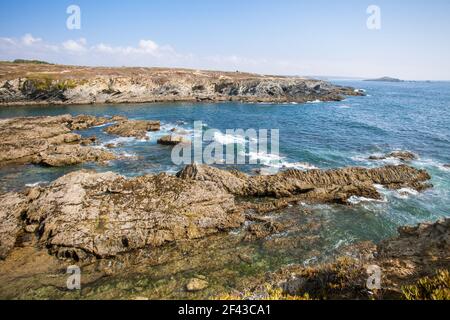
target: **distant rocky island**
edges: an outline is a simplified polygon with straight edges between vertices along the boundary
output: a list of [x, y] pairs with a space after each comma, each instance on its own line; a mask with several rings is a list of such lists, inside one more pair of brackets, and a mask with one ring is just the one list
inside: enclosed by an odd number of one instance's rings
[[353, 88], [334, 85], [329, 82], [298, 77], [272, 76], [238, 72], [229, 72], [163, 68], [118, 68], [71, 66], [50, 64], [40, 61], [17, 60], [13, 62], [0, 62], [0, 106], [44, 104], [61, 105], [84, 104], [122, 103], [173, 102], [185, 101], [190, 102], [208, 101], [213, 102], [233, 101], [244, 102], [302, 103], [310, 101], [339, 101], [350, 95], [364, 95]]
[[383, 82], [403, 82], [405, 81], [397, 78], [387, 77], [388, 76], [374, 79], [368, 79], [363, 81]]

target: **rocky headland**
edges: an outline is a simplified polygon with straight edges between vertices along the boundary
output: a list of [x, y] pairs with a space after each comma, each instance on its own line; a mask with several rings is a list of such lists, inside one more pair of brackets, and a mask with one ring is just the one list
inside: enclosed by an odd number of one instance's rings
[[14, 63], [2, 62], [0, 66], [0, 106], [15, 105], [52, 104], [58, 105], [79, 104], [126, 103], [161, 102], [187, 101], [196, 102], [203, 101], [215, 102], [232, 101], [253, 102], [300, 103], [319, 100], [324, 101], [338, 101], [349, 95], [364, 95], [352, 88], [333, 85], [324, 81], [295, 77], [270, 76], [238, 72], [228, 72], [158, 68], [94, 68], [44, 64]]

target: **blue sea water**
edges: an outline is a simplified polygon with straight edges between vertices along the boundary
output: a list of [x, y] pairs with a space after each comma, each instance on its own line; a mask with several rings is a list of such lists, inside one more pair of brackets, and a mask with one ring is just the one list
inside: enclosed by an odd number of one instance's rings
[[[280, 129], [280, 154], [283, 165], [306, 169], [312, 167], [323, 169], [353, 166], [372, 167], [400, 163], [393, 159], [376, 162], [367, 160], [370, 155], [387, 153], [396, 150], [410, 150], [420, 157], [410, 164], [416, 167], [426, 169], [431, 175], [434, 188], [421, 193], [380, 190], [386, 198], [382, 201], [368, 201], [364, 199], [354, 199], [354, 206], [314, 206], [310, 208], [317, 218], [326, 224], [318, 233], [323, 241], [322, 250], [332, 250], [342, 245], [361, 240], [380, 240], [395, 234], [396, 227], [450, 216], [450, 169], [443, 165], [450, 163], [450, 82], [415, 82], [391, 83], [352, 81], [340, 81], [335, 83], [366, 90], [367, 97], [348, 97], [345, 101], [298, 104], [247, 104], [237, 103], [197, 104], [187, 103], [122, 105], [13, 107], [0, 109], [0, 118], [68, 114], [90, 114], [98, 116], [124, 115], [132, 119], [150, 119], [161, 120], [164, 130], [160, 133], [150, 133], [150, 140], [125, 139], [104, 134], [101, 127], [79, 132], [84, 136], [96, 135], [103, 145], [114, 142], [120, 145], [113, 151], [123, 156], [122, 160], [113, 161], [107, 165], [89, 164], [66, 168], [48, 168], [30, 165], [0, 168], [0, 188], [3, 192], [22, 189], [26, 185], [49, 182], [68, 172], [82, 168], [89, 168], [101, 171], [115, 171], [127, 176], [133, 176], [161, 172], [175, 172], [181, 168], [173, 164], [170, 157], [172, 148], [156, 144], [157, 138], [176, 127], [186, 130], [192, 130], [194, 121], [202, 121], [206, 128], [215, 128], [225, 133], [225, 129]], [[251, 172], [252, 166], [241, 166], [242, 170]], [[305, 253], [305, 260], [314, 256]]]

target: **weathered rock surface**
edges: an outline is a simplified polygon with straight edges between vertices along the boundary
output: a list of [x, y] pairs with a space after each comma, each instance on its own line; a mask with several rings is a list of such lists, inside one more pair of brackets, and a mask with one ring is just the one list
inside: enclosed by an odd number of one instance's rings
[[[307, 172], [292, 170], [271, 176], [252, 177], [236, 171], [226, 171], [206, 166], [191, 165], [187, 167], [176, 176], [161, 174], [128, 179], [113, 173], [99, 173], [84, 171], [74, 172], [62, 177], [46, 187], [31, 188], [27, 193], [11, 193], [4, 195], [4, 204], [0, 209], [1, 224], [6, 230], [0, 235], [1, 251], [4, 256], [10, 249], [18, 232], [37, 232], [40, 244], [59, 257], [82, 259], [92, 256], [101, 257], [111, 257], [140, 248], [160, 246], [178, 240], [195, 239], [241, 226], [246, 217], [245, 212], [250, 209], [259, 212], [272, 211], [296, 201], [347, 203], [350, 196], [380, 197], [373, 184], [380, 184], [390, 188], [410, 187], [421, 190], [427, 187], [426, 181], [430, 178], [426, 172], [406, 166], [391, 166], [374, 169], [353, 168], [325, 171], [315, 170]], [[255, 240], [283, 230], [283, 225], [248, 214], [246, 218], [260, 224], [249, 225], [247, 240]], [[268, 201], [246, 202], [251, 197], [261, 200], [267, 196]]]
[[182, 239], [193, 239], [240, 226], [244, 219], [242, 213], [236, 209], [233, 196], [218, 188], [215, 184], [208, 182], [188, 182], [166, 174], [146, 176], [128, 180], [113, 173], [97, 173], [85, 171], [79, 171], [67, 175], [57, 180], [47, 187], [32, 189], [33, 198], [22, 208], [22, 194], [8, 194], [9, 201], [1, 209], [1, 217], [10, 224], [7, 240], [1, 240], [3, 253], [8, 250], [10, 241], [16, 231], [12, 226], [12, 222], [17, 215], [10, 217], [20, 203], [21, 217], [28, 226], [38, 224], [39, 242], [60, 257], [71, 257], [80, 260], [89, 254], [99, 257], [114, 256], [124, 252], [146, 247], [156, 247], [166, 243]]
[[72, 130], [84, 129], [109, 122], [112, 119], [102, 118], [96, 118], [92, 116], [79, 116], [64, 115], [52, 117], [40, 117], [16, 118], [0, 120], [0, 165], [12, 163], [38, 163], [53, 166], [57, 166], [75, 164], [88, 161], [101, 161], [110, 160], [114, 158], [113, 154], [107, 152], [99, 149], [95, 149], [80, 145], [86, 145], [86, 143], [92, 143], [92, 139], [82, 139], [80, 135], [73, 133]]
[[33, 163], [54, 167], [60, 167], [74, 165], [86, 162], [106, 162], [117, 158], [114, 154], [101, 149], [84, 147], [79, 145], [64, 144], [53, 147], [49, 147], [46, 151], [42, 152], [33, 159]]
[[6, 194], [0, 196], [0, 200], [4, 209], [0, 209], [0, 259], [4, 259], [12, 248], [14, 247], [17, 238], [22, 230], [22, 225], [20, 221], [20, 217], [23, 212], [26, 208], [27, 201], [25, 195], [15, 194]]
[[290, 199], [295, 202], [301, 200], [317, 202], [347, 203], [352, 196], [364, 197], [374, 199], [381, 199], [380, 195], [373, 184], [383, 185], [388, 188], [397, 189], [409, 187], [419, 191], [431, 187], [427, 182], [430, 178], [427, 172], [404, 165], [400, 166], [388, 166], [374, 169], [356, 168], [348, 168], [328, 171], [312, 170], [306, 172], [297, 170], [289, 170], [275, 175], [265, 176], [249, 176], [237, 171], [225, 171], [212, 167], [194, 164], [187, 167], [176, 175], [182, 179], [213, 182], [228, 192], [237, 196], [269, 197]]
[[31, 104], [75, 104], [153, 102], [176, 101], [233, 101], [256, 102], [304, 102], [317, 100], [328, 101], [342, 100], [345, 95], [363, 95], [352, 88], [336, 86], [324, 81], [295, 77], [268, 76], [237, 72], [223, 72], [177, 69], [151, 68], [92, 68], [57, 65], [49, 65], [2, 63], [0, 67], [0, 105]]
[[124, 137], [134, 137], [140, 139], [146, 138], [146, 134], [150, 131], [160, 131], [160, 121], [136, 120], [125, 120], [119, 122], [116, 124], [106, 128], [104, 131], [108, 133]]
[[338, 258], [333, 263], [307, 268], [300, 266], [291, 266], [269, 276], [271, 278], [270, 282], [283, 288], [286, 293], [300, 295], [307, 293], [314, 298], [339, 299], [370, 299], [374, 297], [374, 293], [365, 286], [369, 277], [368, 270], [369, 266], [378, 266], [381, 271], [381, 289], [375, 292], [375, 297], [387, 299], [402, 299], [402, 286], [414, 284], [418, 279], [428, 276], [433, 276], [441, 269], [446, 270], [450, 269], [450, 219], [444, 219], [434, 223], [424, 223], [414, 227], [399, 227], [399, 236], [382, 242], [377, 246], [371, 243], [362, 243], [346, 248], [346, 255]]
[[408, 151], [395, 151], [393, 152], [392, 152], [382, 156], [370, 156], [369, 159], [372, 160], [384, 160], [389, 158], [393, 158], [398, 159], [402, 161], [409, 161], [416, 160], [418, 156], [413, 153]]
[[92, 127], [104, 125], [113, 121], [115, 121], [113, 119], [104, 117], [97, 117], [90, 115], [79, 115], [71, 118], [68, 122], [68, 127], [72, 130], [82, 130], [87, 129]]
[[190, 143], [190, 140], [180, 135], [179, 135], [171, 134], [173, 135], [169, 135], [161, 137], [157, 142], [158, 144], [172, 146], [177, 145], [183, 143]]

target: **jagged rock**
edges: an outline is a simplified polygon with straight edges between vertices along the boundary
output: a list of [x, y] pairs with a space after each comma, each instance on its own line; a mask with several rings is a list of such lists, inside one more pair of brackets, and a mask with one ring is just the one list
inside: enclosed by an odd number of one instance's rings
[[94, 136], [84, 139], [82, 139], [80, 143], [81, 145], [86, 146], [94, 144], [97, 140], [98, 139]]
[[186, 290], [189, 292], [192, 292], [201, 291], [207, 288], [209, 285], [208, 281], [195, 277], [197, 278], [191, 278], [188, 282], [186, 286]]
[[450, 168], [450, 164], [444, 164], [445, 169], [446, 168]]
[[104, 151], [87, 147], [83, 148], [79, 145], [85, 145], [93, 142], [95, 138], [82, 139], [80, 135], [70, 132], [75, 129], [83, 129], [110, 121], [108, 118], [96, 118], [92, 116], [85, 116], [81, 115], [76, 117], [69, 115], [51, 117], [39, 117], [15, 118], [0, 120], [0, 165], [12, 163], [42, 163], [48, 165], [53, 165], [74, 164], [89, 161], [99, 161], [110, 160], [113, 156]]
[[356, 168], [348, 168], [328, 171], [312, 170], [306, 172], [297, 170], [290, 170], [273, 175], [265, 176], [249, 176], [237, 171], [225, 171], [207, 166], [194, 164], [188, 166], [176, 175], [182, 179], [213, 182], [225, 190], [237, 196], [271, 197], [278, 198], [288, 198], [292, 201], [301, 201], [345, 203], [352, 197], [357, 196], [380, 200], [381, 196], [373, 185], [378, 184], [393, 189], [409, 187], [419, 191], [429, 187], [427, 181], [431, 178], [426, 171], [413, 168], [405, 165], [399, 166], [388, 166], [374, 169]]
[[407, 151], [396, 151], [392, 152], [382, 156], [370, 156], [369, 159], [372, 160], [384, 160], [389, 158], [393, 158], [398, 159], [402, 161], [411, 161], [417, 159], [417, 157], [414, 153]]
[[67, 144], [49, 148], [45, 151], [40, 153], [32, 162], [36, 164], [42, 164], [47, 166], [58, 167], [74, 165], [86, 162], [105, 162], [117, 158], [114, 154], [101, 149], [85, 147], [78, 145], [69, 145]]
[[118, 123], [112, 126], [106, 128], [104, 131], [108, 133], [124, 137], [134, 137], [140, 139], [146, 138], [146, 134], [150, 131], [160, 131], [160, 121], [134, 120], [125, 120]]
[[72, 118], [69, 122], [69, 128], [72, 130], [82, 130], [93, 127], [97, 126], [104, 125], [112, 121], [112, 119], [111, 118], [101, 117], [97, 117], [90, 115], [79, 115], [77, 116]]
[[171, 146], [183, 143], [190, 143], [190, 140], [182, 136], [178, 135], [168, 135], [166, 136], [161, 137], [163, 138], [158, 139], [157, 143], [163, 145], [167, 145]]
[[[370, 242], [360, 243], [349, 247], [344, 250], [345, 255], [340, 256], [330, 263], [306, 268], [300, 265], [293, 265], [282, 269], [268, 276], [270, 284], [281, 287], [286, 293], [293, 295], [302, 295], [307, 293], [313, 298], [324, 299], [371, 299], [375, 297], [382, 297], [386, 299], [402, 299], [402, 287], [416, 282], [420, 277], [433, 276], [439, 269], [450, 269], [450, 219], [445, 219], [432, 223], [425, 223], [412, 227], [399, 227], [399, 236], [394, 238], [383, 241], [377, 246]], [[366, 285], [369, 275], [367, 270], [369, 266], [378, 266], [381, 271], [381, 289], [374, 295], [372, 291], [368, 289]]]
[[[99, 173], [84, 171], [74, 172], [62, 177], [45, 187], [30, 190], [26, 195], [27, 201], [22, 208], [24, 194], [7, 194], [9, 203], [19, 203], [25, 226], [38, 224], [39, 243], [58, 256], [82, 259], [92, 256], [104, 258], [147, 247], [157, 247], [170, 242], [187, 239], [195, 239], [241, 226], [245, 219], [245, 211], [255, 209], [260, 212], [274, 210], [295, 201], [328, 202], [346, 203], [351, 196], [380, 197], [373, 184], [380, 184], [390, 188], [410, 187], [419, 190], [427, 187], [426, 181], [430, 178], [426, 172], [407, 166], [389, 166], [375, 169], [353, 168], [326, 171], [312, 170], [307, 172], [291, 170], [271, 176], [252, 177], [237, 171], [225, 171], [208, 166], [190, 165], [173, 177], [167, 174], [151, 175], [128, 179], [113, 173]], [[284, 226], [276, 222], [268, 221], [251, 214], [246, 217], [256, 223], [247, 228], [248, 239], [257, 239], [283, 231]], [[261, 199], [268, 197], [269, 201], [260, 201], [256, 204], [241, 201], [240, 197]], [[17, 212], [11, 206], [1, 208], [3, 217], [9, 217], [10, 212]], [[18, 230], [11, 227], [8, 234], [12, 235]], [[54, 160], [50, 154], [49, 159]]]
[[17, 194], [5, 194], [0, 196], [0, 201], [2, 205], [0, 212], [0, 259], [4, 259], [8, 254], [15, 244], [18, 236], [22, 229], [20, 218], [22, 214], [26, 208], [27, 200], [26, 196]]
[[[207, 182], [188, 182], [166, 174], [127, 179], [113, 173], [97, 173], [85, 171], [78, 171], [62, 177], [29, 198], [25, 207], [21, 207], [27, 225], [39, 224], [39, 242], [59, 257], [70, 257], [81, 260], [88, 254], [99, 257], [108, 257], [145, 247], [156, 247], [174, 241], [185, 239], [195, 239], [224, 230], [240, 226], [244, 220], [243, 213], [236, 208], [233, 196], [218, 188], [215, 184]], [[21, 203], [22, 194], [8, 194], [9, 203]], [[0, 209], [2, 216], [8, 215], [15, 211], [9, 206]], [[11, 229], [11, 238], [16, 229]], [[11, 246], [6, 244], [2, 251]]]

